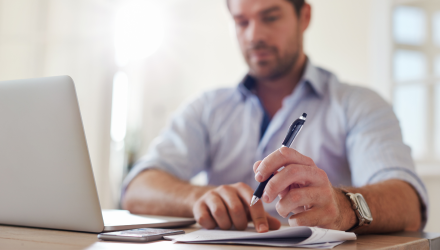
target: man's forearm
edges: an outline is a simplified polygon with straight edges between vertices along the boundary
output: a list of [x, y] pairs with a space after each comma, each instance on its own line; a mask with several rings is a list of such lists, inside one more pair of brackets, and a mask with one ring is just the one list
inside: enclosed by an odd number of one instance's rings
[[[421, 207], [421, 202], [416, 192], [411, 185], [406, 182], [399, 180], [389, 180], [384, 182], [357, 188], [345, 188], [349, 191], [355, 193], [361, 193], [364, 197], [370, 208], [373, 218], [373, 222], [368, 226], [363, 227], [355, 231], [357, 233], [381, 233], [401, 231], [416, 231], [420, 229], [421, 225], [421, 218], [422, 214]], [[354, 213], [347, 213], [351, 216], [355, 216]]]
[[127, 188], [122, 204], [123, 208], [128, 210], [133, 213], [141, 214], [162, 215], [189, 217], [193, 217], [192, 207], [196, 200], [213, 187], [205, 186], [196, 186], [181, 180], [163, 171], [153, 169], [142, 172], [134, 178]]

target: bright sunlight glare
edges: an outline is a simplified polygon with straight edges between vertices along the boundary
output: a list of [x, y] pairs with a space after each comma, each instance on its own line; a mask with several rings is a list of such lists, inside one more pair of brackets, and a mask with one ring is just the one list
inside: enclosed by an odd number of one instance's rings
[[113, 141], [118, 142], [123, 141], [126, 135], [126, 130], [128, 107], [128, 79], [127, 75], [123, 72], [119, 72], [115, 74], [113, 81], [112, 111], [111, 118], [111, 137]]
[[122, 67], [131, 62], [139, 61], [146, 58], [156, 52], [162, 43], [164, 35], [164, 28], [161, 8], [157, 0], [132, 0], [128, 1], [122, 1], [120, 6], [116, 12], [115, 23], [115, 34], [114, 39], [116, 59], [115, 59], [118, 66]]

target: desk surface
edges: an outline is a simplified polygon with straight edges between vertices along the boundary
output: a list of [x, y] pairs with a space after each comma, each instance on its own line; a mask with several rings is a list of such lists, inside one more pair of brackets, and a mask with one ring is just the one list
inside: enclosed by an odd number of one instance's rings
[[[0, 249], [5, 250], [12, 249], [16, 250], [31, 249], [96, 249], [102, 250], [107, 249], [158, 249], [162, 250], [173, 249], [183, 250], [226, 249], [235, 249], [239, 250], [254, 249], [260, 250], [273, 249], [286, 249], [281, 248], [250, 246], [230, 245], [198, 244], [174, 244], [170, 241], [159, 241], [147, 243], [127, 243], [104, 241], [97, 240], [97, 234], [40, 229], [8, 226], [0, 226]], [[407, 250], [413, 249], [422, 250], [429, 250], [430, 247], [428, 239], [417, 237], [394, 235], [360, 235], [356, 241], [348, 241], [334, 248], [337, 250], [346, 250], [350, 249], [363, 250], [376, 250], [380, 249]], [[182, 229], [187, 233], [198, 229], [201, 227], [195, 226]], [[297, 249], [307, 249], [305, 248], [294, 248]]]

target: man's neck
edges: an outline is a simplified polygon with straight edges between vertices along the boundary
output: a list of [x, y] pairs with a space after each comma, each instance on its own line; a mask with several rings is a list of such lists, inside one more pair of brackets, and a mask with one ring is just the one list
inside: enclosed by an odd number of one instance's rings
[[297, 62], [289, 73], [282, 77], [273, 80], [259, 79], [256, 80], [256, 89], [257, 95], [260, 99], [265, 109], [269, 114], [270, 117], [272, 118], [275, 114], [282, 106], [282, 102], [285, 97], [291, 94], [297, 85], [301, 77], [305, 67], [306, 61], [306, 56], [302, 53], [299, 58]]

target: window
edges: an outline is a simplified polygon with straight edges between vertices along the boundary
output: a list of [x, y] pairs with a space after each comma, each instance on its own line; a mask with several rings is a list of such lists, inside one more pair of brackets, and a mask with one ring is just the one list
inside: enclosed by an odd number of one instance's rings
[[412, 155], [418, 166], [423, 165], [434, 166], [440, 162], [440, 4], [435, 1], [418, 1], [410, 4], [396, 5], [392, 10], [392, 38], [393, 42], [392, 61], [393, 102], [395, 111], [401, 124], [404, 142], [412, 148]]

